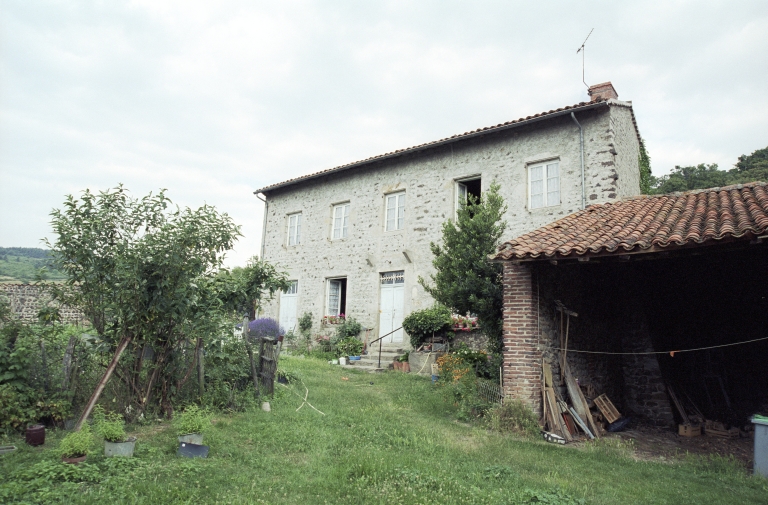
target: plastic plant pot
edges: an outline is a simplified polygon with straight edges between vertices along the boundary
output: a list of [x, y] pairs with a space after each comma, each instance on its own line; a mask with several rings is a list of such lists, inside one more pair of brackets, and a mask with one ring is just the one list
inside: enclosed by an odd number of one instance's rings
[[41, 424], [31, 426], [27, 427], [26, 432], [26, 442], [28, 445], [35, 446], [43, 445], [45, 442], [45, 427]]

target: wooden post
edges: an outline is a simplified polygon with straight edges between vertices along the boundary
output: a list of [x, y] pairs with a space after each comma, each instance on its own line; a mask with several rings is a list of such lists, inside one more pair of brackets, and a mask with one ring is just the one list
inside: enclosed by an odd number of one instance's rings
[[197, 359], [198, 369], [198, 374], [199, 396], [201, 397], [204, 395], [205, 391], [204, 366], [204, 353], [203, 344], [201, 343], [198, 347], [197, 353], [198, 353]]
[[60, 390], [61, 389], [62, 392], [66, 391], [70, 382], [70, 376], [72, 368], [72, 362], [76, 340], [78, 338], [75, 336], [71, 336], [68, 343], [63, 359], [63, 378]]
[[254, 360], [252, 346], [248, 337], [248, 325], [249, 321], [247, 315], [243, 319], [243, 325], [242, 334], [246, 347], [249, 358], [251, 373], [257, 399], [260, 396], [257, 371], [256, 366]]
[[74, 428], [74, 431], [79, 431], [96, 404], [105, 386], [115, 369], [122, 354], [127, 347], [131, 340], [131, 336], [127, 336], [122, 339], [117, 348], [112, 360], [103, 375], [92, 395], [88, 401], [83, 411]]

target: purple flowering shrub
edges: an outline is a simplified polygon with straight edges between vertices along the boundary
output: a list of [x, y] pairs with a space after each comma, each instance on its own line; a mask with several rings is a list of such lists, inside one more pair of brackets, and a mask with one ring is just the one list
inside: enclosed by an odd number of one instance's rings
[[278, 322], [274, 319], [266, 317], [253, 320], [249, 323], [248, 332], [250, 337], [256, 338], [267, 337], [277, 338], [279, 336], [285, 334], [284, 329], [280, 327]]

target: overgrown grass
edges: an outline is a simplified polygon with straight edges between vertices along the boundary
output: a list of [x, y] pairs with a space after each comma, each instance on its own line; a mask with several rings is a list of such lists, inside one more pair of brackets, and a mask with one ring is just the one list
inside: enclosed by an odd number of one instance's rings
[[[177, 459], [175, 434], [168, 424], [141, 427], [133, 460], [107, 460], [97, 453], [89, 456], [87, 464], [72, 468], [58, 462], [54, 450], [63, 433], [50, 433], [44, 448], [26, 447], [21, 439], [1, 440], [21, 447], [18, 452], [0, 457], [0, 502], [66, 503], [366, 503], [385, 504], [408, 503], [441, 504], [593, 503], [597, 504], [766, 503], [768, 481], [752, 477], [734, 462], [699, 458], [673, 463], [640, 462], [629, 457], [632, 448], [606, 441], [586, 450], [552, 445], [541, 441], [496, 432], [457, 422], [455, 408], [427, 378], [398, 373], [375, 375], [350, 372], [312, 359], [284, 358], [280, 365], [302, 379], [284, 388], [279, 386], [270, 413], [259, 410], [218, 418], [204, 441], [211, 449], [208, 460]], [[302, 403], [307, 385], [309, 402], [325, 415]]]

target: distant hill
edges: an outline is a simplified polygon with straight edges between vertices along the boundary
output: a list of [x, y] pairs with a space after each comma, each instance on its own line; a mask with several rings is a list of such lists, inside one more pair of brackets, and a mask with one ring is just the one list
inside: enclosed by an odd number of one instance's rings
[[51, 267], [50, 252], [49, 250], [38, 248], [32, 248], [12, 247], [6, 248], [0, 247], [0, 282], [30, 282], [35, 280], [40, 269], [45, 267], [47, 271], [44, 277], [48, 280], [61, 280], [65, 279], [65, 275]]

